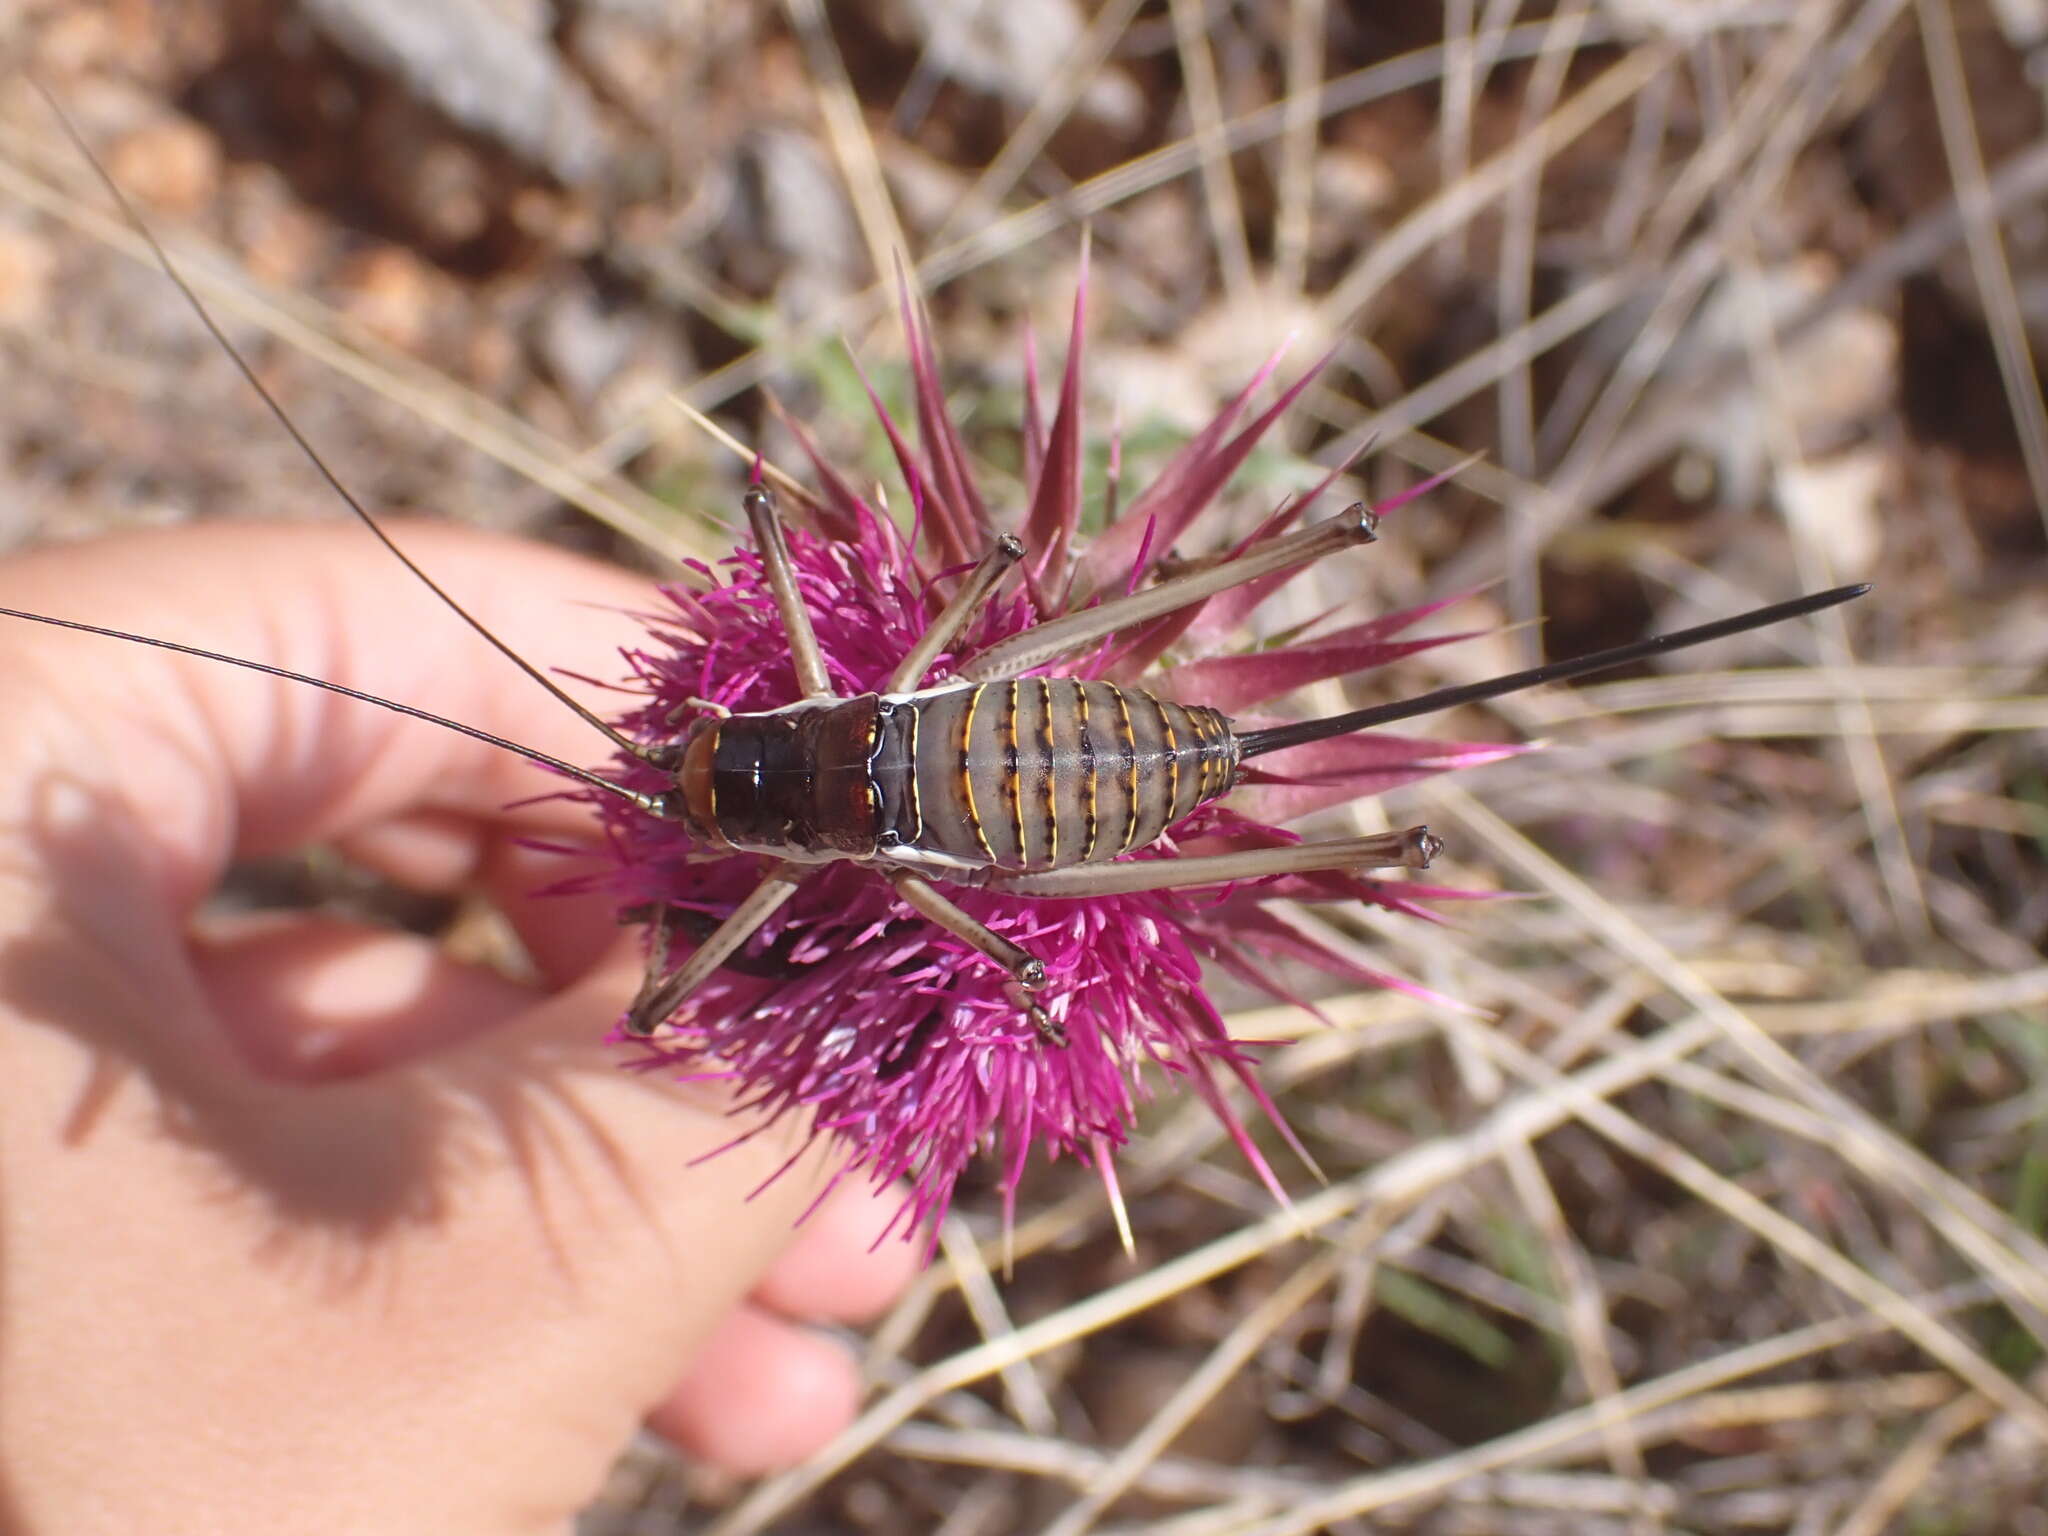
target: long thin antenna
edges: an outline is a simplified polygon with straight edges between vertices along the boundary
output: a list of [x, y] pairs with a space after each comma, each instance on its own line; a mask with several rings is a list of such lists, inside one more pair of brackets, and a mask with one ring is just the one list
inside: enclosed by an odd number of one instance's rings
[[1330, 717], [1248, 732], [1238, 738], [1243, 758], [1247, 758], [1488, 699], [1547, 683], [1572, 679], [1816, 612], [1851, 600], [1870, 591], [1869, 584], [1855, 584], [1797, 598], [1696, 627], [1474, 683], [1444, 688], [1410, 699]]
[[310, 686], [433, 724], [556, 770], [589, 785], [628, 800], [642, 810], [658, 816], [664, 813], [663, 796], [636, 791], [538, 750], [430, 711], [285, 668], [164, 639], [47, 615], [0, 607], [0, 617], [8, 617], [160, 648]]
[[160, 266], [280, 425], [351, 512], [417, 580], [504, 657], [623, 752], [644, 760], [648, 751], [583, 705], [493, 633], [403, 551], [333, 471], [270, 392], [169, 257], [167, 252], [103, 165], [57, 100], [39, 81], [30, 76], [30, 84], [42, 96], [66, 134], [119, 207], [123, 215], [148, 246]]

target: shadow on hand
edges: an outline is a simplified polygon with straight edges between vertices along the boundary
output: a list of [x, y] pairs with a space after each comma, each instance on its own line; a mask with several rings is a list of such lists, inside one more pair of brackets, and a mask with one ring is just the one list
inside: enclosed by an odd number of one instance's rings
[[[576, 1283], [575, 1245], [561, 1240], [560, 1199], [599, 1200], [589, 1170], [602, 1170], [626, 1200], [654, 1219], [632, 1163], [584, 1100], [587, 1087], [662, 1094], [680, 1114], [724, 1113], [724, 1106], [660, 1080], [623, 1073], [601, 1016], [567, 1020], [575, 998], [544, 1001], [524, 1025], [492, 1031], [445, 1053], [366, 1076], [309, 1083], [264, 1074], [221, 1019], [196, 973], [183, 918], [152, 901], [143, 860], [150, 845], [121, 801], [77, 780], [54, 775], [38, 788], [20, 877], [44, 893], [42, 909], [0, 942], [0, 993], [27, 1025], [62, 1031], [83, 1047], [85, 1068], [63, 1126], [66, 1149], [85, 1154], [133, 1085], [148, 1096], [146, 1134], [206, 1159], [213, 1198], [258, 1208], [256, 1262], [309, 1266], [326, 1295], [374, 1279], [378, 1252], [406, 1228], [438, 1228], [470, 1178], [508, 1165], [519, 1171], [547, 1244], [570, 1285]], [[617, 1000], [589, 988], [593, 1014], [624, 999], [631, 985], [622, 979]]]

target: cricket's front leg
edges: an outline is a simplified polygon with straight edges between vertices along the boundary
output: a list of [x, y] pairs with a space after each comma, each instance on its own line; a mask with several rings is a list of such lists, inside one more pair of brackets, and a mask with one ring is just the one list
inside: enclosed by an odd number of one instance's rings
[[743, 506], [771, 589], [781, 623], [790, 647], [799, 685], [806, 698], [834, 697], [825, 662], [799, 591], [780, 516], [773, 497], [764, 485], [750, 486], [743, 499]]
[[783, 862], [774, 865], [753, 892], [673, 971], [664, 976], [660, 969], [666, 958], [669, 924], [666, 906], [655, 919], [653, 949], [646, 978], [625, 1019], [626, 1032], [637, 1039], [652, 1036], [659, 1026], [786, 902], [814, 866]]
[[915, 691], [936, 658], [980, 612], [1005, 574], [1026, 554], [1024, 543], [1012, 535], [1002, 535], [968, 576], [952, 599], [898, 665], [881, 692], [892, 694]]

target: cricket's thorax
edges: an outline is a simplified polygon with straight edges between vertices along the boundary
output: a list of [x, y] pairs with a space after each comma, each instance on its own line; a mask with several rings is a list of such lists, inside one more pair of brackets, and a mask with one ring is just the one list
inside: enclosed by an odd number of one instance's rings
[[869, 858], [876, 852], [879, 805], [872, 769], [882, 720], [876, 695], [824, 701], [761, 714], [740, 714], [700, 724], [688, 742], [678, 780], [693, 829], [716, 845], [800, 859]]

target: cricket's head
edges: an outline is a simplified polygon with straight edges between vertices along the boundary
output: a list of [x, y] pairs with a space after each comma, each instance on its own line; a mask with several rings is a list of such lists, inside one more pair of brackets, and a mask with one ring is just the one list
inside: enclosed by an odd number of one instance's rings
[[680, 806], [680, 823], [692, 839], [717, 852], [732, 853], [736, 848], [719, 830], [714, 782], [718, 743], [725, 717], [707, 711], [692, 721], [672, 749], [664, 753], [665, 765], [673, 764], [676, 799], [670, 803]]

